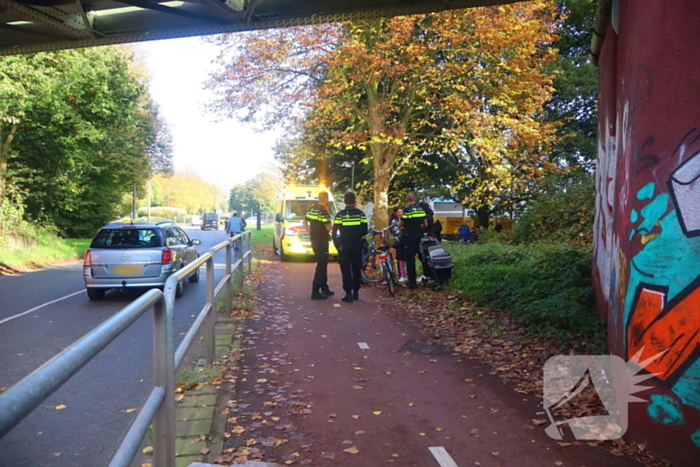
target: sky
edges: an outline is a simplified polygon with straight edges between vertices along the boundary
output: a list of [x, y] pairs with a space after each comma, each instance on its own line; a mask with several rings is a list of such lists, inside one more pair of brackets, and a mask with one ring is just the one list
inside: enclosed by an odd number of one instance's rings
[[197, 37], [139, 43], [133, 47], [141, 53], [151, 77], [150, 90], [153, 100], [159, 104], [162, 115], [168, 123], [173, 137], [173, 149], [175, 169], [179, 171], [190, 169], [196, 170], [203, 179], [228, 191], [233, 186], [253, 178], [264, 170], [274, 161], [272, 148], [280, 135], [279, 131], [260, 133], [254, 132], [251, 127], [234, 120], [226, 120], [216, 123], [214, 115], [205, 113], [202, 105], [208, 100], [209, 92], [203, 89], [203, 85], [214, 66], [211, 62], [217, 54], [217, 48]]

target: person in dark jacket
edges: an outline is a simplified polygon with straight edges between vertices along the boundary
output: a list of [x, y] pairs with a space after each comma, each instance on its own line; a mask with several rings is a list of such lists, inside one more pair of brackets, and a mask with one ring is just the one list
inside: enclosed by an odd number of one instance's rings
[[331, 229], [331, 218], [328, 212], [329, 196], [327, 192], [323, 191], [318, 194], [318, 204], [314, 205], [308, 212], [303, 220], [303, 224], [309, 229], [310, 239], [315, 256], [316, 268], [313, 280], [311, 299], [326, 299], [335, 293], [329, 287], [327, 283], [327, 268], [329, 252], [329, 232]]
[[399, 226], [404, 229], [403, 234], [405, 258], [406, 262], [408, 277], [407, 289], [417, 289], [417, 278], [415, 262], [415, 257], [418, 252], [421, 237], [428, 224], [426, 213], [420, 206], [416, 204], [416, 195], [410, 192], [406, 197], [407, 206], [400, 222]]
[[340, 264], [342, 274], [343, 288], [346, 293], [342, 300], [349, 303], [359, 299], [359, 291], [361, 284], [361, 277], [363, 238], [368, 232], [368, 226], [366, 217], [363, 211], [355, 207], [356, 199], [354, 192], [349, 192], [344, 195], [345, 208], [338, 213], [333, 224], [332, 233], [334, 244], [339, 246], [341, 259]]
[[390, 219], [390, 223], [391, 233], [394, 238], [393, 248], [394, 248], [396, 252], [395, 256], [398, 263], [399, 277], [398, 283], [407, 282], [405, 255], [402, 236], [402, 231], [399, 226], [403, 212], [402, 208], [397, 207], [393, 209]]
[[440, 241], [441, 243], [441, 235], [443, 228], [441, 222], [437, 219], [434, 223], [433, 227], [433, 231], [439, 243]]

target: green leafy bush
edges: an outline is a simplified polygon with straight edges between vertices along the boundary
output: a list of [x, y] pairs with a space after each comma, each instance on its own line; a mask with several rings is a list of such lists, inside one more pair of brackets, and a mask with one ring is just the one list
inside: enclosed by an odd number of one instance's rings
[[547, 193], [539, 197], [523, 214], [518, 220], [513, 241], [518, 242], [548, 241], [586, 244], [590, 244], [592, 240], [595, 194], [595, 183], [593, 178], [586, 178], [575, 183], [554, 187]]
[[589, 246], [541, 243], [517, 246], [492, 243], [469, 245], [451, 244], [448, 248], [454, 255], [455, 268], [450, 288], [458, 290], [469, 296], [476, 305], [506, 310], [531, 331], [559, 340], [575, 338], [600, 339], [601, 344], [605, 342], [605, 328], [595, 311], [594, 297], [591, 278], [592, 250]]

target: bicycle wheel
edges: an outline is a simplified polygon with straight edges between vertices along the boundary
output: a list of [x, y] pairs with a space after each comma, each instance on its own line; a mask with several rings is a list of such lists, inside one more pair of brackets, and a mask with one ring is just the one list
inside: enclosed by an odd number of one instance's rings
[[376, 252], [369, 252], [363, 257], [362, 261], [362, 265], [361, 276], [363, 281], [367, 283], [377, 283], [381, 281], [383, 277], [382, 274], [378, 257]]
[[384, 271], [384, 280], [386, 281], [386, 285], [389, 292], [392, 297], [394, 296], [395, 286], [395, 277], [391, 267], [387, 264], [385, 264], [383, 269]]

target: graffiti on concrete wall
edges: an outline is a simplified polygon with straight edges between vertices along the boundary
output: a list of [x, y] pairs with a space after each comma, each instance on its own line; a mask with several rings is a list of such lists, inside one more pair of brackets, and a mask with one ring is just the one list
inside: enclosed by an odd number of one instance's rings
[[[666, 395], [653, 395], [647, 410], [648, 415], [657, 422], [669, 425], [684, 425], [686, 408], [700, 411], [700, 150], [683, 160], [685, 146], [671, 156], [676, 164], [665, 183], [649, 182], [635, 192], [636, 205], [642, 208], [629, 211], [629, 237], [625, 240], [632, 246], [631, 251], [637, 251], [630, 257], [623, 318], [627, 359], [643, 350], [642, 358], [663, 352], [647, 369], [656, 375], [658, 383], [671, 389], [677, 398]], [[691, 434], [691, 440], [700, 448], [700, 429]]]

